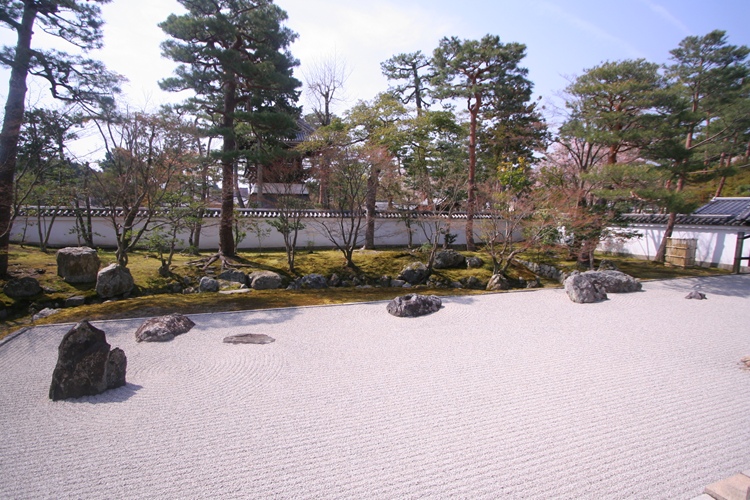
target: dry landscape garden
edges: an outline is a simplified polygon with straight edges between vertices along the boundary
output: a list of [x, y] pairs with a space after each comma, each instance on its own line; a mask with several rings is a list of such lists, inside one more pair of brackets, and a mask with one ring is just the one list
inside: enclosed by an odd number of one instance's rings
[[[446, 34], [429, 53], [408, 46], [384, 61], [357, 61], [379, 66], [389, 83], [381, 92], [342, 111], [349, 63], [331, 56], [300, 77], [286, 12], [272, 0], [177, 0], [183, 9], [162, 19], [161, 54], [177, 66], [158, 86], [185, 99], [158, 109], [136, 110], [120, 91], [126, 79], [89, 56], [103, 41], [102, 6], [111, 0], [6, 0], [0, 4], [0, 28], [14, 35], [13, 44], [0, 50], [0, 64], [11, 71], [0, 138], [0, 458], [0, 496], [11, 498], [687, 498], [735, 471], [739, 474], [704, 490], [710, 494], [739, 483], [743, 499], [750, 498], [748, 459], [750, 278], [739, 273], [750, 215], [750, 50], [719, 29], [680, 41], [662, 65], [641, 58], [602, 62], [569, 79], [562, 110], [544, 108], [525, 67], [526, 45], [491, 34], [467, 40]], [[668, 251], [683, 227], [706, 227], [709, 219], [722, 228], [698, 258], [675, 263]], [[82, 137], [100, 144], [96, 157], [78, 155], [75, 142]], [[50, 89], [52, 100], [29, 99], [31, 81]], [[661, 233], [635, 225], [638, 217], [663, 221]], [[628, 251], [641, 243], [649, 248], [648, 261]], [[723, 269], [729, 251], [734, 249], [734, 273]]]
[[[158, 83], [164, 90], [190, 92], [185, 102], [155, 111], [135, 111], [120, 97], [119, 84], [125, 79], [84, 54], [102, 44], [100, 6], [108, 0], [59, 2], [12, 1], [0, 7], [0, 24], [17, 35], [17, 44], [0, 54], [0, 63], [11, 69], [0, 147], [0, 274], [4, 283], [32, 276], [43, 285], [34, 298], [15, 300], [2, 295], [5, 322], [84, 301], [81, 311], [58, 312], [55, 321], [100, 314], [147, 314], [172, 308], [188, 311], [386, 298], [397, 290], [382, 280], [399, 279], [405, 264], [421, 261], [428, 269], [414, 284], [452, 293], [502, 284], [495, 289], [545, 284], [522, 260], [570, 269], [595, 269], [597, 248], [604, 239], [639, 237], [619, 220], [621, 213], [667, 213], [669, 221], [654, 264], [622, 260], [618, 264], [640, 278], [674, 273], [661, 267], [676, 218], [714, 197], [750, 194], [750, 68], [747, 47], [732, 45], [723, 30], [686, 38], [670, 52], [669, 64], [661, 65], [641, 59], [603, 62], [584, 71], [563, 90], [565, 105], [560, 123], [547, 124], [549, 113], [532, 96], [533, 84], [524, 65], [525, 45], [490, 34], [474, 41], [445, 36], [432, 53], [402, 52], [379, 64], [392, 85], [370, 100], [334, 114], [346, 85], [347, 63], [330, 57], [299, 80], [294, 72], [299, 63], [288, 48], [298, 35], [285, 26], [286, 12], [271, 0], [180, 0], [185, 12], [171, 15], [159, 25], [167, 38], [161, 46], [163, 56], [178, 64], [173, 76]], [[57, 278], [51, 256], [61, 247], [58, 214], [76, 218], [72, 232], [79, 245], [99, 250], [102, 262], [134, 277], [133, 288], [105, 298], [85, 286], [72, 286]], [[282, 288], [298, 288], [304, 275], [319, 274], [332, 286], [325, 294], [291, 290], [207, 298], [182, 292], [200, 288], [198, 279], [232, 271], [274, 271]], [[408, 249], [384, 243], [376, 232], [378, 216], [398, 217], [409, 230]], [[54, 107], [26, 106], [27, 79], [44, 81], [60, 104]], [[435, 257], [451, 248], [466, 250], [463, 257], [482, 257], [472, 269], [437, 269]], [[104, 150], [99, 159], [82, 161], [69, 147], [83, 133], [97, 136]], [[312, 209], [318, 214], [316, 228], [330, 250], [304, 248], [300, 231], [314, 223], [300, 215]], [[34, 42], [39, 29], [58, 39], [61, 51], [36, 48]], [[246, 243], [280, 235], [283, 254]], [[244, 217], [249, 209], [273, 208], [274, 216], [263, 222]], [[207, 243], [210, 211], [218, 215], [215, 243]], [[299, 100], [303, 88], [313, 105], [303, 110]], [[127, 298], [112, 305], [93, 302]]]

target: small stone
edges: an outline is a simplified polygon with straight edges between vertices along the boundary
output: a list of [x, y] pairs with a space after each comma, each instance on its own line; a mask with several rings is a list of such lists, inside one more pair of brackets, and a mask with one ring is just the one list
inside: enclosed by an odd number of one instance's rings
[[96, 291], [99, 296], [103, 298], [112, 298], [130, 292], [134, 286], [134, 280], [128, 268], [113, 264], [104, 268], [98, 273], [96, 283]]
[[281, 287], [282, 283], [282, 279], [279, 274], [271, 271], [258, 271], [250, 274], [248, 277], [250, 287], [256, 290], [260, 290], [277, 289]]
[[430, 273], [426, 265], [420, 262], [413, 262], [403, 268], [401, 272], [398, 276], [398, 280], [402, 280], [410, 284], [415, 285], [420, 284], [426, 281]]
[[443, 250], [436, 254], [433, 267], [436, 269], [446, 269], [466, 267], [466, 258], [458, 252], [454, 250]]
[[749, 356], [742, 358], [740, 361], [741, 368], [745, 370], [750, 370], [750, 356]]
[[406, 282], [403, 280], [396, 279], [392, 279], [391, 281], [390, 279], [390, 287], [396, 288], [400, 288], [405, 286]]
[[27, 277], [15, 278], [8, 281], [3, 288], [3, 292], [10, 298], [15, 299], [27, 299], [36, 296], [43, 292], [43, 291], [38, 281], [34, 278], [26, 276]]
[[486, 290], [491, 291], [495, 291], [510, 290], [510, 284], [506, 277], [501, 274], [494, 274], [490, 279], [486, 287]]
[[32, 320], [35, 321], [51, 316], [61, 311], [59, 310], [61, 309], [49, 308], [45, 308], [40, 311], [32, 316]]
[[301, 287], [307, 289], [321, 289], [328, 288], [328, 282], [324, 275], [314, 273], [304, 276], [301, 281]]
[[707, 296], [703, 293], [696, 291], [692, 291], [685, 297], [686, 299], [705, 300], [707, 299]]
[[227, 269], [218, 275], [218, 279], [233, 282], [242, 284], [246, 284], [248, 280], [248, 276], [244, 273], [238, 270], [234, 269]]
[[433, 313], [439, 310], [442, 306], [442, 302], [439, 297], [432, 295], [431, 296], [411, 294], [394, 298], [387, 306], [387, 310], [389, 314], [399, 317], [417, 317]]
[[219, 284], [218, 280], [211, 278], [206, 276], [201, 278], [199, 282], [199, 288], [198, 286], [200, 292], [218, 292], [220, 288], [220, 284]]
[[237, 344], [267, 344], [271, 343], [275, 341], [275, 339], [269, 336], [262, 334], [239, 334], [234, 336], [225, 337], [223, 340], [224, 343]]
[[68, 308], [81, 306], [85, 304], [85, 297], [83, 296], [72, 296], [74, 297], [69, 297], [65, 299], [64, 303], [64, 307]]
[[188, 332], [196, 324], [191, 320], [183, 315], [175, 313], [165, 316], [151, 318], [146, 320], [138, 329], [135, 333], [136, 342], [157, 342], [170, 341], [176, 336]]
[[245, 288], [239, 288], [241, 289], [227, 290], [223, 290], [219, 291], [219, 294], [226, 295], [237, 295], [251, 293], [253, 289]]
[[480, 268], [484, 266], [484, 262], [481, 258], [477, 257], [470, 257], [466, 258], [466, 264], [467, 268], [472, 269]]

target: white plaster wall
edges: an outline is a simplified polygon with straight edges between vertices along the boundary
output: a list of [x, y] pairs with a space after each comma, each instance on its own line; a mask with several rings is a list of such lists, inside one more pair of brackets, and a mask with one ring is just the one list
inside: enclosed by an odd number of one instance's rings
[[[406, 246], [409, 241], [409, 232], [403, 220], [396, 218], [377, 218], [375, 226], [375, 246]], [[240, 220], [258, 222], [262, 228], [268, 230], [265, 237], [259, 239], [257, 234], [250, 229], [246, 229], [247, 235], [239, 245], [239, 249], [284, 248], [283, 235], [267, 224], [270, 219], [256, 218], [244, 218]], [[332, 224], [336, 222], [334, 218], [318, 219], [306, 218], [302, 220], [306, 227], [300, 231], [297, 242], [297, 248], [325, 248], [333, 246], [321, 230], [320, 223]], [[49, 246], [54, 247], [77, 246], [82, 244], [75, 232], [75, 217], [57, 217], [52, 224]], [[40, 244], [36, 218], [19, 217], [14, 223], [10, 237], [13, 243]], [[109, 220], [102, 217], [93, 217], [92, 222], [94, 237], [94, 246], [102, 248], [114, 248], [116, 244], [115, 232]], [[218, 228], [219, 218], [206, 218], [204, 222], [199, 246], [203, 250], [213, 250], [219, 247]], [[413, 245], [418, 246], [430, 239], [434, 229], [433, 224], [412, 222], [411, 227]], [[450, 223], [449, 232], [456, 235], [455, 245], [465, 244], [465, 219], [452, 219]], [[188, 233], [179, 236], [182, 242], [178, 247], [187, 247]], [[479, 241], [479, 221], [475, 221], [475, 240]], [[359, 239], [359, 245], [364, 244], [364, 224]], [[50, 221], [48, 218], [41, 223], [45, 232]]]
[[[734, 262], [737, 234], [744, 228], [734, 227], [710, 226], [676, 226], [673, 232], [672, 238], [697, 239], [696, 256], [696, 264], [704, 266], [718, 266], [723, 268], [732, 269]], [[653, 259], [659, 247], [665, 231], [665, 226], [647, 225], [632, 225], [628, 227], [638, 232], [642, 236], [627, 240], [611, 238], [602, 242], [599, 249], [605, 252], [629, 255], [646, 259]], [[743, 257], [750, 256], [750, 240], [746, 240], [743, 249]], [[743, 261], [742, 265], [743, 269], [747, 268], [749, 261]]]

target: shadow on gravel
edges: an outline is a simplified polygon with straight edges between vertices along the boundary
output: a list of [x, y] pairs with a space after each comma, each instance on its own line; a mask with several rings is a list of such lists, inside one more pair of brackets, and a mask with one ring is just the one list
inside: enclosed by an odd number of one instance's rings
[[750, 275], [726, 275], [724, 276], [719, 276], [695, 278], [672, 280], [664, 281], [663, 284], [666, 288], [688, 292], [692, 290], [698, 291], [707, 295], [709, 299], [711, 295], [727, 296], [743, 298], [750, 298]]
[[142, 386], [130, 383], [126, 383], [126, 385], [113, 389], [108, 390], [100, 394], [93, 396], [86, 396], [79, 398], [63, 400], [68, 403], [81, 404], [97, 404], [122, 403], [127, 401], [134, 396], [135, 396], [138, 391], [143, 388]]

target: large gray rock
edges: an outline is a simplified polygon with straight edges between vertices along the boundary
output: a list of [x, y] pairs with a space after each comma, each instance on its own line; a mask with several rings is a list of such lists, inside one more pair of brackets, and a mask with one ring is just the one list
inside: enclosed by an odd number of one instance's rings
[[511, 287], [509, 282], [507, 278], [501, 274], [494, 274], [490, 279], [485, 289], [489, 291], [494, 291], [509, 290]]
[[219, 274], [218, 279], [233, 282], [239, 283], [243, 285], [248, 285], [248, 276], [244, 273], [238, 270], [234, 269], [228, 269]]
[[569, 297], [573, 302], [580, 303], [592, 303], [601, 301], [607, 299], [607, 294], [603, 287], [595, 280], [591, 279], [591, 277], [574, 271], [564, 282], [564, 288]]
[[405, 267], [398, 276], [398, 279], [410, 284], [415, 285], [423, 283], [428, 279], [430, 273], [426, 265], [420, 262], [413, 262]]
[[629, 293], [639, 291], [643, 288], [640, 281], [622, 272], [613, 270], [606, 270], [604, 271], [587, 271], [582, 274], [599, 283], [606, 293]]
[[301, 287], [308, 289], [321, 289], [328, 288], [328, 281], [324, 275], [312, 273], [301, 278]]
[[35, 296], [39, 294], [43, 291], [39, 283], [35, 278], [26, 276], [28, 277], [15, 278], [8, 281], [3, 288], [3, 292], [10, 298], [15, 300], [22, 299], [27, 299]]
[[56, 255], [57, 269], [58, 276], [62, 277], [64, 281], [74, 284], [83, 283], [93, 283], [97, 281], [97, 275], [100, 265], [100, 260], [96, 250], [88, 247], [68, 247], [58, 250]]
[[399, 317], [417, 317], [433, 313], [439, 310], [442, 306], [442, 302], [440, 298], [436, 296], [416, 295], [409, 294], [395, 298], [387, 304], [387, 311], [392, 315]]
[[219, 284], [218, 280], [208, 277], [202, 277], [199, 282], [199, 288], [198, 286], [200, 292], [218, 292], [220, 288], [220, 284]]
[[187, 332], [196, 324], [186, 316], [175, 313], [166, 316], [156, 317], [148, 319], [139, 327], [135, 333], [136, 342], [157, 342], [170, 341], [176, 336]]
[[111, 298], [128, 293], [134, 288], [134, 281], [129, 269], [120, 266], [116, 264], [112, 264], [99, 271], [96, 282], [96, 291], [99, 296], [103, 298]]
[[282, 279], [280, 275], [271, 271], [258, 271], [251, 273], [248, 277], [250, 287], [256, 290], [277, 289], [282, 286]]
[[58, 350], [58, 360], [54, 371], [49, 393], [50, 400], [58, 400], [99, 394], [107, 390], [125, 385], [127, 361], [125, 354], [121, 349], [117, 348], [111, 350], [103, 331], [92, 326], [86, 321], [77, 324], [63, 337]]
[[436, 253], [435, 259], [433, 267], [436, 269], [443, 269], [466, 268], [466, 258], [458, 252], [454, 250], [446, 250]]

